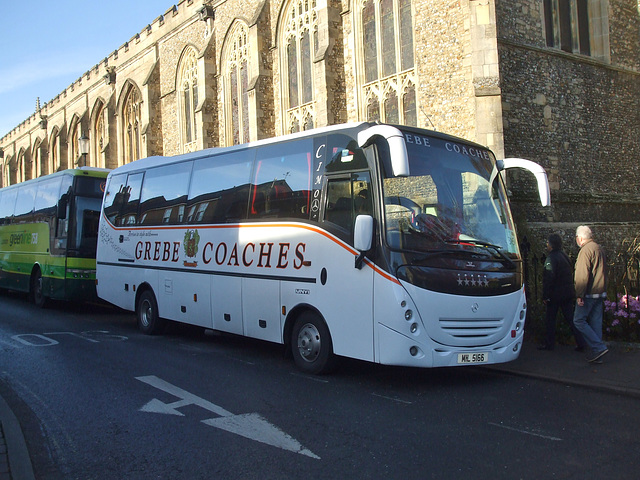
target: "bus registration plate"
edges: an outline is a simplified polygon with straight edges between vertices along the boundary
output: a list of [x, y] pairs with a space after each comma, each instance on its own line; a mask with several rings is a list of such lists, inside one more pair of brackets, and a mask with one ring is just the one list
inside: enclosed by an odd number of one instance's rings
[[489, 359], [489, 355], [488, 352], [479, 352], [481, 353], [475, 352], [477, 353], [458, 353], [458, 364], [476, 364], [487, 363]]

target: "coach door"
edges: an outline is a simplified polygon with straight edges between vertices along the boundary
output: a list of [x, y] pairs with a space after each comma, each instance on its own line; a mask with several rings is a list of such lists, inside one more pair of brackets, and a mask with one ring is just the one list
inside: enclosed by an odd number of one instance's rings
[[374, 269], [364, 263], [358, 265], [356, 261], [358, 254], [353, 248], [355, 220], [358, 215], [373, 215], [373, 209], [371, 195], [371, 177], [368, 171], [349, 172], [328, 176], [325, 191], [324, 226], [345, 242], [350, 247], [340, 249], [340, 253], [328, 268], [325, 288], [328, 293], [335, 292], [327, 299], [326, 318], [332, 337], [335, 353], [370, 361], [374, 361], [373, 280]]

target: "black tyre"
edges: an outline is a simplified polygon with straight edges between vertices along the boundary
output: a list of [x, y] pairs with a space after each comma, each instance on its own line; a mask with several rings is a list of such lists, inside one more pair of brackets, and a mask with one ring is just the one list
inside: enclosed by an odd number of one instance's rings
[[36, 306], [40, 308], [44, 307], [46, 303], [46, 298], [44, 294], [43, 288], [43, 284], [42, 275], [40, 269], [36, 268], [32, 274], [30, 282], [30, 295], [31, 299]]
[[292, 330], [291, 345], [291, 349], [294, 360], [298, 368], [307, 373], [314, 374], [320, 374], [329, 372], [334, 366], [335, 360], [330, 332], [322, 318], [316, 314], [309, 312], [303, 312], [296, 320]]
[[144, 334], [152, 335], [162, 333], [165, 327], [165, 321], [159, 317], [157, 303], [155, 296], [151, 290], [147, 289], [141, 293], [137, 303], [136, 310], [138, 327]]

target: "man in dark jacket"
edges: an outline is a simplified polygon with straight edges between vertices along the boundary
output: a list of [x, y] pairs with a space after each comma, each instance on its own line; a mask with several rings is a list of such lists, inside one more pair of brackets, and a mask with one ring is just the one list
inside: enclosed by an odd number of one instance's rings
[[585, 348], [585, 342], [582, 336], [575, 326], [573, 320], [575, 292], [571, 262], [568, 257], [562, 250], [562, 240], [558, 234], [552, 234], [548, 237], [547, 246], [548, 254], [545, 261], [543, 276], [543, 300], [546, 307], [546, 334], [544, 343], [538, 349], [543, 350], [553, 350], [555, 345], [556, 321], [558, 310], [562, 311], [564, 319], [570, 326], [577, 345], [576, 350], [581, 351]]

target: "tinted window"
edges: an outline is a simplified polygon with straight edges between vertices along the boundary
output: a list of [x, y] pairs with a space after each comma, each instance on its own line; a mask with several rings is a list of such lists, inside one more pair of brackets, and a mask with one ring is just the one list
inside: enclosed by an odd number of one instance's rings
[[189, 223], [220, 223], [233, 222], [246, 219], [249, 194], [249, 182], [253, 162], [254, 150], [245, 150], [228, 155], [204, 158], [196, 161], [194, 165], [185, 221]]
[[141, 187], [144, 173], [128, 174], [126, 190], [128, 197], [126, 203], [124, 203], [120, 219], [118, 225], [129, 226], [137, 224], [137, 215], [139, 203]]
[[4, 223], [9, 223], [10, 219], [13, 215], [17, 193], [17, 189], [13, 188], [13, 189], [3, 191], [0, 200], [0, 220]]
[[29, 185], [24, 185], [18, 189], [18, 194], [15, 207], [14, 214], [16, 217], [21, 216], [26, 216], [32, 213], [34, 208], [35, 200], [35, 196], [37, 188], [37, 184], [31, 184]]
[[116, 218], [119, 214], [123, 206], [127, 199], [126, 192], [126, 186], [127, 174], [121, 174], [119, 175], [115, 175], [110, 178], [108, 187], [104, 197], [104, 210], [105, 214], [111, 223], [116, 224]]
[[76, 195], [85, 196], [96, 198], [102, 198], [105, 189], [105, 185], [106, 179], [102, 178], [83, 176], [75, 176], [76, 180], [75, 191]]
[[325, 210], [325, 220], [337, 225], [347, 232], [351, 230], [353, 203], [351, 193], [351, 183], [349, 178], [337, 178], [329, 181], [327, 185], [326, 203]]
[[151, 169], [146, 172], [140, 198], [140, 224], [145, 225], [178, 224], [183, 220], [192, 165], [192, 161]]
[[[65, 210], [62, 213], [62, 218], [58, 219], [56, 230], [56, 236], [63, 239], [67, 236], [68, 232], [70, 217], [70, 196], [72, 193], [72, 189], [73, 177], [66, 175], [61, 178], [60, 197], [58, 204], [61, 210]], [[57, 245], [61, 248], [66, 248], [66, 240], [61, 240]]]
[[62, 179], [59, 177], [57, 178], [51, 179], [39, 182], [35, 204], [35, 213], [43, 215], [52, 215], [58, 202], [60, 193], [60, 188]]
[[368, 168], [367, 160], [362, 149], [360, 149], [356, 141], [347, 135], [339, 134], [333, 134], [328, 136], [327, 141], [327, 161], [326, 172], [329, 173], [358, 170]]
[[104, 201], [104, 210], [107, 217], [114, 225], [121, 226], [135, 225], [137, 221], [137, 214], [143, 175], [142, 173], [128, 175], [124, 174], [113, 176], [110, 181]]
[[315, 151], [313, 138], [268, 146], [258, 151], [257, 156], [250, 201], [250, 217], [271, 218], [294, 218], [309, 219], [311, 182], [312, 182], [313, 160]]
[[327, 189], [325, 211], [325, 220], [339, 226], [346, 232], [351, 233], [355, 221], [355, 217], [362, 214], [373, 215], [373, 209], [371, 197], [371, 186], [369, 172], [352, 173], [349, 178], [342, 177], [330, 179], [327, 184]]

